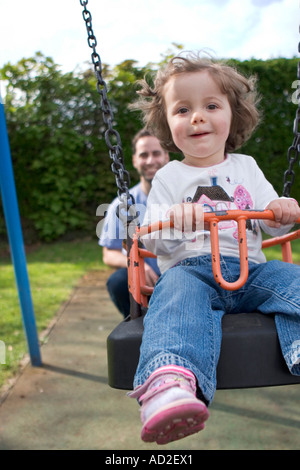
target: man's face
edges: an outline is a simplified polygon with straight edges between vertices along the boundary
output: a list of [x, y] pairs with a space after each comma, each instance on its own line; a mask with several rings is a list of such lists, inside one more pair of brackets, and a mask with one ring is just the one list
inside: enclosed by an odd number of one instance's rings
[[161, 146], [158, 139], [153, 136], [144, 136], [139, 139], [136, 144], [136, 150], [133, 156], [133, 165], [136, 169], [141, 177], [143, 177], [147, 182], [151, 182], [157, 171], [159, 169], [165, 165], [169, 160], [169, 154]]

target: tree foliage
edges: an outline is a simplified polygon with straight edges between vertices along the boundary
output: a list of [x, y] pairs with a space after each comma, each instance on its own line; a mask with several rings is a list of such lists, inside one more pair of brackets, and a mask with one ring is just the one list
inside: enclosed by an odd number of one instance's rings
[[[111, 201], [116, 195], [115, 178], [111, 171], [111, 163], [103, 135], [105, 129], [99, 104], [100, 100], [96, 87], [96, 80], [92, 69], [78, 72], [63, 73], [53, 60], [39, 52], [34, 57], [20, 60], [16, 65], [8, 63], [0, 70], [1, 78], [7, 82], [5, 110], [20, 211], [27, 241], [33, 239], [50, 240], [80, 232], [95, 233], [97, 205]], [[284, 172], [288, 166], [286, 156], [293, 139], [293, 123], [296, 107], [291, 98], [294, 91], [292, 85], [296, 78], [297, 59], [276, 59], [265, 61], [253, 59], [245, 62], [231, 61], [239, 70], [248, 75], [257, 74], [259, 81], [259, 89], [262, 96], [261, 105], [264, 117], [263, 122], [252, 138], [240, 151], [255, 156], [258, 163], [278, 192], [282, 192]], [[139, 113], [130, 111], [127, 106], [136, 99], [136, 82], [149, 72], [157, 69], [160, 64], [149, 64], [141, 68], [135, 60], [127, 60], [112, 68], [105, 64], [103, 74], [108, 85], [110, 102], [114, 113], [115, 127], [121, 135], [126, 167], [130, 172], [133, 185], [138, 179], [132, 166], [131, 155], [131, 139], [141, 126]], [[300, 200], [299, 179], [297, 175], [291, 196]], [[162, 58], [162, 62], [173, 54], [170, 49]], [[173, 45], [177, 50], [183, 47], [179, 45]]]
[[[296, 79], [297, 63], [298, 59], [286, 59], [280, 58], [265, 61], [255, 60], [240, 62], [234, 61], [236, 67], [243, 73], [247, 75], [255, 75], [258, 80], [258, 89], [261, 96], [260, 106], [262, 114], [262, 122], [250, 140], [244, 146], [241, 151], [254, 156], [267, 178], [274, 186], [279, 195], [282, 195], [284, 172], [288, 167], [287, 152], [293, 141], [293, 126], [296, 110], [296, 106], [292, 96], [296, 89], [292, 87]], [[295, 171], [298, 176], [292, 189], [291, 196], [300, 201], [300, 176], [295, 165]]]

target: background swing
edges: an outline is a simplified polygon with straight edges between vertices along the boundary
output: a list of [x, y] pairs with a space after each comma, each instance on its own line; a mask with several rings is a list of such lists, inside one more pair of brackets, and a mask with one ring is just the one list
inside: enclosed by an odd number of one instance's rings
[[[115, 176], [120, 202], [117, 214], [124, 226], [126, 234], [131, 223], [137, 226], [132, 238], [128, 233], [126, 245], [128, 255], [128, 284], [131, 304], [130, 315], [115, 328], [107, 339], [108, 371], [109, 385], [114, 388], [131, 390], [133, 386], [133, 379], [139, 357], [139, 352], [143, 331], [143, 318], [147, 311], [148, 299], [153, 289], [145, 285], [144, 257], [155, 257], [142, 247], [139, 241], [140, 236], [162, 228], [162, 222], [146, 227], [140, 227], [137, 221], [138, 215], [134, 211], [134, 199], [129, 192], [130, 176], [125, 168], [120, 136], [113, 126], [113, 113], [107, 97], [107, 88], [102, 76], [102, 68], [100, 56], [96, 51], [97, 41], [92, 28], [92, 17], [87, 8], [88, 0], [80, 0], [80, 4], [84, 7], [83, 15], [88, 35], [88, 45], [93, 51], [91, 55], [97, 82], [97, 89], [101, 98], [101, 105], [104, 122], [107, 127], [105, 139], [112, 162], [111, 168]], [[220, 357], [217, 369], [217, 389], [247, 388], [296, 384], [300, 384], [300, 377], [291, 375], [282, 356], [275, 325], [274, 315], [267, 316], [257, 312], [247, 314], [242, 312], [238, 314], [225, 314], [222, 323], [222, 340]], [[221, 283], [222, 287], [230, 290], [238, 288], [246, 281], [248, 270], [246, 238], [246, 219], [274, 218], [271, 211], [234, 211], [205, 213], [205, 221], [209, 222], [211, 233], [213, 262], [212, 267], [216, 281]], [[224, 218], [238, 221], [240, 242], [240, 260], [241, 266], [240, 277], [236, 285], [228, 285], [222, 278], [219, 261], [218, 248], [218, 222]], [[288, 151], [288, 159], [289, 167], [284, 176], [283, 196], [289, 197], [291, 187], [295, 177], [293, 166], [298, 160], [300, 149], [300, 132], [299, 128], [300, 112], [299, 96], [293, 131], [294, 139]], [[287, 235], [263, 242], [263, 248], [277, 244], [281, 244], [283, 261], [292, 262], [291, 241], [300, 238], [300, 229]], [[298, 63], [297, 78], [300, 79], [300, 62]], [[298, 49], [300, 53], [300, 43]]]

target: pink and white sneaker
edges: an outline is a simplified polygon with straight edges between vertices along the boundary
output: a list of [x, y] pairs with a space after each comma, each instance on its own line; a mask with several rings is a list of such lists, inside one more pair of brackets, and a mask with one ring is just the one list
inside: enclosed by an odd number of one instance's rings
[[205, 421], [209, 418], [209, 413], [205, 404], [196, 398], [196, 380], [194, 374], [190, 371], [182, 367], [176, 366], [166, 366], [160, 368], [153, 372], [144, 384], [129, 394], [130, 397], [137, 398], [141, 404], [141, 418], [143, 426], [141, 433], [142, 440], [146, 442], [157, 442], [157, 444], [165, 444], [185, 437], [202, 430], [205, 426]]

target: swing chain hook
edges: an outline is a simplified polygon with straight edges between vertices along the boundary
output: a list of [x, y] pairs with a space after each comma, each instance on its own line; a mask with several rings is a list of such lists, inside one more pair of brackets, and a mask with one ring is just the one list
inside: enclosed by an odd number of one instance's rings
[[[294, 164], [299, 160], [300, 150], [300, 61], [298, 62], [297, 73], [298, 84], [297, 88], [296, 93], [298, 104], [298, 109], [297, 107], [293, 128], [294, 139], [292, 144], [289, 148], [287, 153], [288, 167], [284, 174], [284, 184], [282, 196], [286, 197], [290, 197], [290, 191], [295, 179]], [[300, 54], [300, 41], [298, 46], [298, 50]], [[299, 30], [300, 33], [300, 27]]]
[[[102, 64], [100, 56], [96, 50], [97, 40], [92, 27], [92, 16], [90, 12], [87, 8], [88, 0], [80, 0], [80, 3], [83, 8], [82, 15], [86, 26], [88, 37], [88, 44], [92, 51], [91, 57], [97, 82], [96, 83], [97, 90], [100, 96], [100, 105], [104, 123], [107, 127], [105, 134], [105, 141], [109, 151], [109, 155], [112, 160], [111, 169], [115, 176], [118, 191], [118, 196], [120, 203], [117, 215], [122, 214], [121, 209], [133, 213], [131, 206], [135, 206], [135, 201], [133, 196], [129, 193], [130, 179], [129, 173], [125, 168], [121, 139], [118, 131], [113, 128], [114, 122], [114, 117], [111, 105], [108, 99], [108, 94], [107, 85], [102, 74]], [[127, 217], [129, 222], [138, 217], [138, 214]], [[123, 224], [126, 217], [121, 217]]]

